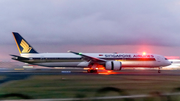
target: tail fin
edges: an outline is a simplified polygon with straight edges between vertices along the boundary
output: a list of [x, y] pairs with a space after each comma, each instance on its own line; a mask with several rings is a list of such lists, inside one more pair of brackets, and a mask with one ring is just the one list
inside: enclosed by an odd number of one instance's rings
[[20, 54], [23, 53], [38, 53], [38, 52], [34, 50], [32, 46], [23, 38], [20, 34], [16, 32], [12, 32], [13, 35], [18, 49]]

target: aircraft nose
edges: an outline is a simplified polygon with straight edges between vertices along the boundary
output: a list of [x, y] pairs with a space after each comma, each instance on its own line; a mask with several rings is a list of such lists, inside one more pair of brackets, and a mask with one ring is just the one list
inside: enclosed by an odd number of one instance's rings
[[174, 61], [168, 61], [168, 65], [171, 65], [173, 62]]

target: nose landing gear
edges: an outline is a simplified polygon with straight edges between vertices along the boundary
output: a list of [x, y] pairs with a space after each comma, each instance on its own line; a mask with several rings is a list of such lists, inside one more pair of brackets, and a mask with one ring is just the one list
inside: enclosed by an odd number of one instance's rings
[[158, 73], [161, 73], [161, 67], [158, 68]]

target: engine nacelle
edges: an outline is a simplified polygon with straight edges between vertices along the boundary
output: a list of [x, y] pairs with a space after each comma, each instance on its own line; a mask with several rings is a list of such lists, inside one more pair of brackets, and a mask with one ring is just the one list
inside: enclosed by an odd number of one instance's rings
[[113, 70], [117, 71], [121, 70], [122, 66], [122, 63], [118, 61], [107, 61], [105, 64], [105, 69], [108, 70]]

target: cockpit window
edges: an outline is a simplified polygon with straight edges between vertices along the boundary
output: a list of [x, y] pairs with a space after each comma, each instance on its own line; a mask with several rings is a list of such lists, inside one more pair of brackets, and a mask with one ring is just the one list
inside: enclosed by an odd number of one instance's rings
[[165, 60], [168, 60], [166, 57]]

